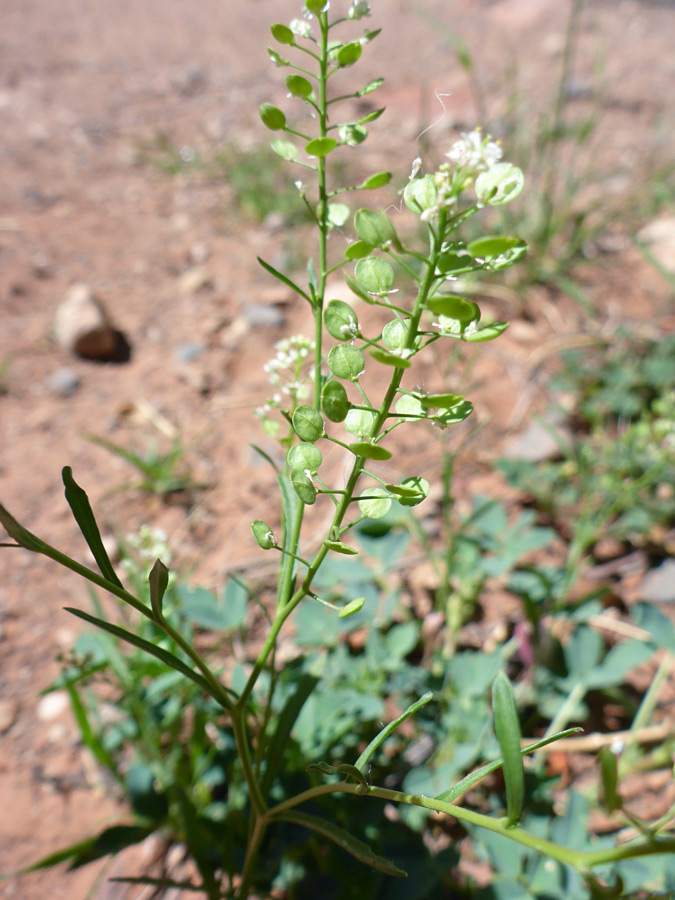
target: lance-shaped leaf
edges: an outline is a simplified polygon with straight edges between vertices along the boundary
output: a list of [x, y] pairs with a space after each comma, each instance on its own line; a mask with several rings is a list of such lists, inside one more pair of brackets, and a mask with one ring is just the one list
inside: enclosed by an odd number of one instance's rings
[[67, 466], [62, 469], [62, 477], [65, 488], [65, 497], [73, 513], [75, 519], [103, 576], [109, 581], [121, 588], [122, 584], [115, 572], [104, 546], [87, 494], [74, 480], [71, 467]]
[[21, 870], [19, 874], [30, 872], [45, 868], [49, 868], [64, 862], [70, 861], [69, 869], [74, 870], [103, 857], [109, 855], [117, 854], [127, 847], [141, 842], [153, 832], [156, 828], [133, 825], [126, 825], [122, 824], [109, 827], [93, 838], [71, 845], [42, 858], [35, 863]]
[[311, 302], [310, 296], [304, 291], [293, 281], [261, 258], [257, 257], [258, 262], [266, 271], [309, 302]]
[[376, 870], [390, 876], [407, 877], [407, 873], [396, 866], [390, 861], [378, 855], [366, 844], [355, 837], [349, 832], [337, 826], [333, 822], [295, 810], [288, 810], [279, 815], [278, 819], [298, 824], [323, 835], [333, 841], [357, 859]]
[[152, 568], [149, 574], [149, 585], [152, 609], [155, 617], [158, 622], [162, 621], [163, 617], [162, 608], [162, 601], [168, 585], [169, 579], [169, 570], [158, 558]]
[[211, 688], [203, 677], [188, 666], [182, 660], [160, 647], [127, 630], [75, 608], [65, 607], [66, 611], [85, 621], [98, 627], [123, 641], [144, 651], [158, 659], [170, 668], [174, 669], [189, 678], [210, 695], [212, 695]]
[[524, 801], [524, 770], [520, 744], [521, 733], [512, 685], [505, 673], [501, 672], [495, 677], [492, 688], [492, 705], [495, 733], [502, 753], [503, 761], [502, 765], [506, 790], [507, 810], [507, 827], [514, 827], [521, 815]]

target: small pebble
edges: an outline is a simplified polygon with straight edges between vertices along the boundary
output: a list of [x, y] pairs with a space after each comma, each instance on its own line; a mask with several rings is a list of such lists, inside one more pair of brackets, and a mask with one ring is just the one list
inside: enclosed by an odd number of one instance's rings
[[193, 361], [203, 353], [205, 349], [205, 345], [201, 342], [195, 341], [186, 341], [178, 345], [174, 351], [174, 358], [176, 362], [180, 364], [189, 363]]
[[0, 735], [6, 733], [12, 726], [16, 720], [19, 710], [18, 703], [14, 700], [9, 699], [0, 701]]
[[50, 376], [47, 382], [47, 388], [49, 392], [58, 396], [67, 397], [72, 396], [80, 387], [81, 381], [78, 375], [72, 369], [64, 368], [57, 371]]
[[55, 719], [65, 711], [69, 705], [69, 699], [66, 691], [55, 691], [45, 695], [40, 700], [37, 707], [37, 719], [43, 722], [47, 722]]
[[675, 602], [675, 559], [667, 559], [658, 567], [653, 569], [646, 574], [640, 587], [640, 598], [648, 602], [659, 603], [670, 603]]
[[285, 322], [285, 317], [282, 311], [274, 306], [259, 304], [246, 304], [242, 311], [244, 317], [249, 325], [253, 327], [270, 327], [277, 328], [283, 326]]

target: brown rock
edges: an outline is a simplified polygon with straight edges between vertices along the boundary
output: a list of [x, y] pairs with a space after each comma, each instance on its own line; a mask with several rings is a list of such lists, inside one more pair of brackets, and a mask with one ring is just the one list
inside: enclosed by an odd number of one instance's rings
[[100, 300], [95, 296], [89, 286], [79, 282], [71, 287], [58, 307], [54, 318], [54, 334], [59, 345], [69, 354], [89, 359], [106, 359], [114, 356], [117, 344], [117, 335]]

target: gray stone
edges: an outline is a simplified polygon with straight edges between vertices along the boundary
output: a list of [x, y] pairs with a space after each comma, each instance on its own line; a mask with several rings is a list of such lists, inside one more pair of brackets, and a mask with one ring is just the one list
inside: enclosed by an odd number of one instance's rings
[[202, 342], [194, 341], [185, 341], [178, 345], [174, 351], [174, 359], [179, 364], [184, 364], [192, 362], [204, 352], [205, 346]]
[[67, 397], [72, 396], [80, 387], [81, 381], [78, 375], [72, 369], [64, 368], [53, 373], [49, 378], [47, 382], [47, 388], [49, 392], [58, 396]]
[[640, 586], [640, 598], [648, 602], [661, 603], [670, 603], [675, 602], [675, 559], [667, 559], [659, 566], [649, 571], [644, 577]]
[[[507, 458], [528, 461], [533, 463], [553, 459], [561, 455], [560, 443], [553, 435], [549, 429], [539, 422], [533, 421], [524, 431], [508, 440], [501, 455]], [[569, 434], [558, 425], [551, 423], [562, 441], [569, 441]]]
[[277, 328], [283, 326], [285, 322], [285, 317], [281, 309], [271, 305], [251, 303], [253, 304], [245, 304], [242, 310], [243, 315], [247, 323], [253, 327], [266, 327]]
[[117, 334], [102, 304], [88, 285], [79, 282], [70, 288], [57, 308], [54, 321], [54, 334], [59, 345], [69, 354], [89, 359], [107, 359], [114, 356], [117, 346]]

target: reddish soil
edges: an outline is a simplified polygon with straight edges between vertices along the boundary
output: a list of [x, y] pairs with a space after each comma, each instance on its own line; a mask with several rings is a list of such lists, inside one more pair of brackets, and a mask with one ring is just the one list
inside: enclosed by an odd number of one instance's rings
[[[231, 567], [259, 559], [248, 532], [251, 519], [277, 515], [272, 475], [248, 448], [261, 434], [251, 410], [268, 396], [262, 365], [281, 336], [307, 330], [307, 315], [255, 263], [256, 254], [279, 262], [281, 249], [304, 239], [274, 219], [258, 227], [238, 214], [228, 181], [186, 168], [173, 178], [151, 164], [138, 164], [139, 149], [167, 134], [175, 147], [190, 146], [211, 159], [220, 145], [251, 146], [268, 140], [255, 111], [262, 100], [285, 103], [282, 76], [267, 60], [268, 24], [298, 15], [298, 3], [283, 0], [237, 3], [218, 0], [120, 0], [116, 3], [28, 0], [0, 5], [0, 113], [2, 121], [0, 200], [0, 362], [6, 361], [0, 394], [0, 501], [30, 529], [80, 559], [86, 555], [63, 498], [59, 470], [69, 464], [101, 516], [106, 535], [124, 535], [147, 522], [165, 529], [178, 565], [203, 585], [217, 584]], [[71, 647], [78, 627], [60, 608], [87, 603], [84, 588], [72, 575], [17, 549], [0, 552], [0, 698], [5, 716], [0, 735], [0, 872], [10, 872], [120, 816], [120, 808], [95, 782], [67, 713], [46, 720], [37, 716], [40, 693], [60, 671], [56, 656]], [[537, 110], [552, 96], [564, 38], [567, 4], [544, 0], [455, 0], [451, 15], [444, 0], [374, 4], [373, 26], [385, 29], [348, 79], [388, 78], [376, 101], [388, 107], [362, 157], [365, 172], [392, 167], [407, 173], [423, 128], [441, 154], [461, 129], [479, 124], [465, 77], [437, 23], [442, 22], [467, 41], [493, 113], [505, 99], [504, 74], [517, 59], [519, 90]], [[486, 426], [462, 472], [461, 493], [497, 485], [488, 465], [506, 434], [522, 429], [533, 409], [543, 408], [546, 363], [560, 343], [585, 332], [609, 332], [623, 319], [656, 333], [670, 326], [667, 284], [632, 246], [632, 219], [612, 228], [611, 255], [600, 255], [583, 269], [584, 286], [598, 313], [587, 321], [572, 301], [536, 287], [526, 299], [527, 319], [513, 297], [488, 300], [488, 307], [515, 322], [502, 340], [484, 346], [474, 377], [477, 420]], [[644, 210], [653, 184], [639, 181], [672, 135], [675, 11], [670, 4], [598, 1], [584, 16], [573, 86], [582, 98], [595, 91], [593, 60], [602, 59], [604, 73], [597, 138], [599, 178], [594, 195], [622, 195]], [[129, 362], [101, 364], [66, 357], [50, 336], [56, 306], [70, 285], [82, 281], [91, 285], [132, 347]], [[141, 448], [179, 433], [194, 477], [210, 485], [179, 504], [115, 487], [134, 477], [128, 464], [83, 437], [91, 433]], [[99, 871], [93, 867], [73, 874], [58, 869], [0, 883], [0, 898], [85, 898]], [[422, 445], [404, 440], [406, 470], [417, 460], [434, 477], [436, 444], [427, 436]], [[250, 302], [275, 306], [286, 320], [283, 327], [252, 325], [244, 310]], [[81, 382], [71, 397], [50, 390], [50, 377], [67, 366]], [[205, 347], [193, 362], [177, 364], [176, 349], [188, 340]], [[200, 265], [207, 272], [201, 289], [187, 289], [184, 273]], [[431, 385], [441, 377], [432, 365], [419, 374]], [[433, 92], [448, 93], [443, 114]]]

